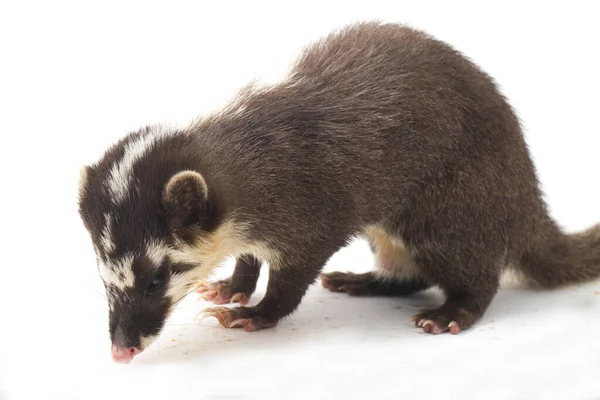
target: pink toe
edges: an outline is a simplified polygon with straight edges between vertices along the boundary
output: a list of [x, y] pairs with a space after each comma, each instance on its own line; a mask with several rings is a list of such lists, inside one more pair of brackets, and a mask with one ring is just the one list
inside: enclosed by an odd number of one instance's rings
[[261, 328], [257, 326], [256, 326], [253, 320], [251, 318], [245, 326], [244, 325], [244, 330], [247, 332], [252, 332], [257, 330]]
[[218, 293], [216, 291], [212, 290], [208, 290], [201, 295], [202, 298], [206, 300], [211, 301], [216, 297]]
[[461, 332], [461, 329], [457, 322], [453, 321], [449, 324], [449, 330], [451, 334], [457, 334]]
[[231, 301], [230, 300], [228, 297], [221, 293], [219, 293], [212, 299], [213, 303], [218, 304], [227, 304]]

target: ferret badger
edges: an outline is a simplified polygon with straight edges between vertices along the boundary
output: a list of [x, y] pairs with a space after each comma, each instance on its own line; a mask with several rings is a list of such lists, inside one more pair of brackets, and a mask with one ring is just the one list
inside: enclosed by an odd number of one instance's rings
[[480, 319], [496, 293], [502, 271], [511, 268], [545, 288], [589, 280], [600, 275], [600, 228], [596, 226], [576, 235], [566, 235], [549, 216], [517, 117], [490, 77], [453, 48], [419, 31], [395, 24], [359, 23], [337, 31], [304, 50], [282, 82], [263, 87], [247, 86], [227, 107], [178, 131], [152, 126], [131, 133], [107, 150], [99, 161], [83, 169], [80, 191], [80, 215], [92, 239], [109, 303], [109, 327], [114, 361], [127, 362], [150, 344], [179, 300], [192, 291], [229, 255], [238, 259], [231, 279], [199, 286], [205, 297], [219, 304], [235, 300], [245, 305], [255, 288], [262, 261], [270, 266], [266, 296], [255, 306], [206, 310], [226, 327], [240, 327], [252, 331], [273, 326], [295, 310], [329, 258], [352, 239], [364, 234], [375, 253], [377, 268], [368, 274], [335, 273], [320, 275], [325, 288], [354, 295], [407, 295], [436, 285], [446, 294], [446, 302], [438, 309], [426, 310], [415, 316], [415, 323], [428, 333], [461, 332]]

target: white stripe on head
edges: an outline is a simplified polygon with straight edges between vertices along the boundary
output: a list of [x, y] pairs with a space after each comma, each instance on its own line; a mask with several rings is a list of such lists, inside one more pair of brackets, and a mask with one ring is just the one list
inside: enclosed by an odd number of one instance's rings
[[100, 236], [100, 243], [103, 249], [105, 255], [115, 252], [115, 244], [112, 235], [112, 227], [113, 219], [111, 213], [104, 213], [105, 221], [105, 225]]
[[[111, 261], [99, 261], [98, 267], [102, 279], [107, 286], [111, 286], [122, 290], [134, 287], [135, 281], [135, 275], [133, 269], [133, 264], [135, 257], [133, 253], [129, 253], [115, 261], [108, 259]], [[146, 255], [150, 260], [153, 268], [158, 269], [167, 256], [168, 249], [164, 242], [151, 240], [146, 247]], [[108, 216], [106, 221], [110, 220], [110, 216]]]
[[136, 163], [162, 139], [164, 139], [172, 131], [167, 130], [160, 126], [150, 127], [148, 132], [138, 137], [125, 145], [123, 156], [120, 161], [116, 162], [111, 169], [109, 177], [107, 181], [108, 187], [112, 195], [112, 199], [115, 204], [121, 203], [125, 198], [133, 180], [133, 168]]
[[146, 254], [150, 260], [154, 268], [158, 269], [167, 256], [168, 248], [164, 242], [160, 242], [155, 240], [151, 240], [146, 247]]
[[98, 266], [100, 275], [102, 279], [107, 286], [113, 286], [122, 290], [133, 287], [135, 282], [135, 277], [132, 269], [134, 258], [132, 254], [128, 254], [115, 261], [105, 262], [101, 261]]

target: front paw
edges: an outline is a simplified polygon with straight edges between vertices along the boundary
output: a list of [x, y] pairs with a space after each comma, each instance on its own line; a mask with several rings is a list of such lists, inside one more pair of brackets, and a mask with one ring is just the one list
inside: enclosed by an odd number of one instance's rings
[[262, 316], [252, 307], [239, 307], [235, 308], [219, 307], [215, 307], [204, 310], [204, 318], [211, 317], [216, 317], [220, 324], [226, 328], [243, 328], [245, 331], [250, 332], [265, 328], [268, 328], [276, 326], [278, 321]]
[[239, 291], [235, 291], [231, 284], [231, 278], [208, 283], [203, 283], [195, 292], [200, 293], [202, 298], [208, 301], [211, 301], [215, 304], [223, 304], [239, 302], [242, 306], [248, 303], [250, 298], [250, 293], [247, 293]]

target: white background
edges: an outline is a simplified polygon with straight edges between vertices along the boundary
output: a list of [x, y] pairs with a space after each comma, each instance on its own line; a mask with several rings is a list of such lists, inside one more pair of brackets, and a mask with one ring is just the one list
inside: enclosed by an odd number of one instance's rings
[[[408, 298], [364, 299], [329, 293], [315, 284], [295, 315], [274, 329], [251, 333], [220, 329], [214, 320], [194, 321], [194, 315], [209, 305], [192, 295], [182, 306], [156, 344], [128, 365], [116, 365], [110, 358], [105, 304], [90, 242], [75, 210], [79, 166], [94, 161], [111, 142], [141, 125], [157, 122], [183, 123], [222, 104], [241, 86], [253, 78], [276, 79], [304, 45], [346, 23], [374, 18], [409, 23], [453, 44], [495, 77], [521, 117], [552, 215], [570, 232], [600, 221], [599, 149], [600, 27], [594, 2], [466, 2], [370, 1], [357, 5], [346, 2], [206, 2], [156, 4], [149, 2], [0, 2], [0, 126], [1, 198], [0, 247], [0, 399], [45, 399], [290, 398], [600, 399], [600, 281], [554, 292], [538, 292], [510, 286], [501, 290], [483, 320], [471, 330], [458, 335], [428, 336], [412, 326], [408, 319], [422, 306], [440, 304], [441, 296], [432, 291]], [[367, 246], [359, 241], [330, 260], [326, 270], [368, 270], [373, 262]], [[264, 278], [252, 302], [258, 301], [264, 292]]]

